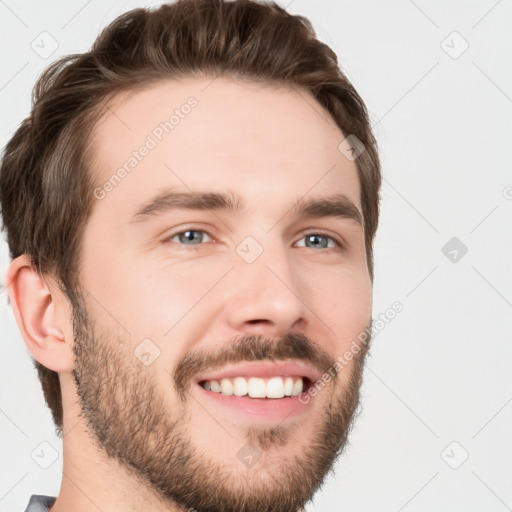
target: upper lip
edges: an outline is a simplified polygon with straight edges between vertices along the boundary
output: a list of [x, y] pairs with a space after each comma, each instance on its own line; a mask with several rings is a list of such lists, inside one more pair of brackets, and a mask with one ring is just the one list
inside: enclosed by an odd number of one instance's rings
[[294, 361], [256, 361], [254, 362], [246, 362], [238, 364], [225, 366], [220, 369], [199, 375], [194, 379], [196, 383], [208, 380], [220, 380], [223, 378], [233, 378], [241, 376], [267, 378], [275, 376], [299, 376], [308, 378], [313, 382], [319, 380], [321, 375], [319, 371], [305, 363]]

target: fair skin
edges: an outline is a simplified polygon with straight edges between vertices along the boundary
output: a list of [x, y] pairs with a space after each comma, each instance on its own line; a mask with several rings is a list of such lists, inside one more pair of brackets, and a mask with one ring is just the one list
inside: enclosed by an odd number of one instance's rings
[[[298, 457], [310, 452], [313, 437], [324, 427], [324, 412], [342, 396], [354, 369], [350, 364], [338, 376], [337, 384], [320, 391], [305, 407], [292, 398], [257, 399], [246, 397], [232, 405], [195, 382], [213, 372], [237, 371], [239, 363], [204, 369], [192, 379], [186, 379], [186, 399], [181, 399], [171, 380], [180, 362], [191, 353], [215, 355], [243, 336], [260, 336], [266, 340], [278, 340], [294, 332], [306, 337], [318, 353], [334, 360], [345, 351], [370, 322], [372, 300], [362, 224], [349, 216], [297, 217], [292, 210], [299, 200], [324, 199], [340, 193], [361, 212], [359, 183], [356, 166], [337, 149], [345, 136], [323, 108], [307, 92], [221, 78], [213, 80], [196, 78], [152, 85], [134, 93], [118, 94], [92, 133], [95, 183], [102, 185], [144, 143], [148, 134], [191, 96], [197, 97], [198, 105], [105, 197], [96, 199], [82, 239], [80, 281], [96, 338], [103, 340], [120, 359], [96, 360], [105, 396], [97, 400], [112, 407], [111, 396], [133, 405], [139, 396], [149, 399], [136, 407], [161, 412], [168, 422], [178, 421], [176, 429], [200, 460], [196, 472], [218, 469], [228, 475], [228, 488], [243, 493], [267, 488], [269, 495], [286, 468], [294, 468]], [[93, 440], [86, 419], [80, 416], [79, 396], [72, 373], [75, 367], [72, 307], [49, 275], [39, 276], [24, 255], [13, 261], [8, 272], [9, 294], [18, 325], [31, 354], [45, 366], [59, 373], [63, 399], [63, 481], [53, 512], [144, 510], [165, 511], [188, 510], [144, 480], [119, 457], [109, 457]], [[237, 194], [246, 210], [170, 210], [132, 223], [129, 218], [152, 197], [171, 188], [175, 192], [212, 192]], [[163, 472], [162, 482], [168, 483], [166, 474], [187, 471], [174, 460], [160, 458], [165, 446], [156, 446], [162, 435], [145, 431], [142, 420], [132, 432], [123, 432], [129, 419], [120, 409], [107, 422], [103, 416], [96, 425], [113, 425], [113, 438], [129, 453], [136, 440], [149, 443], [136, 456], [149, 453], [148, 465]], [[296, 360], [297, 366], [287, 370], [271, 361], [253, 361], [239, 375], [255, 373], [306, 375], [317, 378], [328, 369], [307, 360]], [[152, 364], [144, 367], [133, 353], [145, 338], [161, 351]], [[249, 264], [237, 248], [250, 235], [263, 251]], [[260, 458], [256, 465], [247, 468], [236, 454], [250, 441]], [[284, 441], [263, 443], [264, 436], [278, 425]], [[194, 244], [175, 234], [189, 230], [203, 242]], [[321, 237], [319, 247], [306, 243], [313, 233]], [[84, 375], [94, 376], [93, 364], [85, 365]], [[247, 251], [259, 250], [256, 245], [243, 246]]]

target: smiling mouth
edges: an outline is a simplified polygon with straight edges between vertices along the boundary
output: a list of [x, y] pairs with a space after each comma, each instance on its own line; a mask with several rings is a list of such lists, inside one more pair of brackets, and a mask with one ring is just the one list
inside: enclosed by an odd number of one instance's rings
[[307, 415], [318, 400], [309, 396], [308, 392], [322, 376], [321, 370], [302, 361], [290, 359], [285, 361], [256, 361], [225, 365], [221, 368], [197, 376], [194, 380], [198, 395], [209, 401], [204, 403], [206, 408], [213, 407], [228, 411], [232, 419], [232, 413], [252, 423], [257, 423], [269, 425], [282, 422], [286, 419]]
[[226, 396], [230, 396], [245, 397], [257, 399], [281, 399], [296, 396], [308, 390], [312, 383], [308, 377], [298, 376], [275, 376], [268, 378], [238, 376], [233, 378], [227, 378], [207, 380], [200, 381], [199, 384], [203, 389]]

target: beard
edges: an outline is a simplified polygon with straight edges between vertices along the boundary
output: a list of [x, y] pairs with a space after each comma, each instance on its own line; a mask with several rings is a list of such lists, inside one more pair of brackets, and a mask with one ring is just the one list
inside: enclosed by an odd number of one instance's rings
[[[300, 422], [269, 427], [246, 426], [244, 434], [249, 446], [261, 454], [261, 460], [251, 469], [233, 470], [233, 461], [212, 458], [198, 448], [186, 430], [191, 412], [186, 408], [192, 401], [188, 390], [192, 377], [202, 370], [242, 361], [278, 361], [291, 358], [310, 364], [323, 372], [333, 367], [335, 360], [303, 335], [292, 333], [277, 341], [251, 336], [241, 337], [224, 350], [188, 353], [177, 365], [172, 376], [180, 407], [173, 411], [157, 382], [153, 367], [144, 367], [132, 353], [133, 347], [128, 335], [99, 335], [81, 294], [76, 294], [73, 303], [73, 321], [75, 365], [73, 373], [82, 416], [85, 420], [88, 435], [101, 451], [118, 463], [163, 506], [173, 510], [194, 510], [198, 512], [295, 512], [304, 507], [321, 485], [342, 453], [357, 414], [365, 358], [369, 348], [370, 340], [355, 354], [351, 365], [335, 375], [326, 387], [318, 392], [327, 400], [309, 439], [300, 434]], [[304, 445], [301, 452], [292, 456], [285, 453], [287, 443], [293, 443], [295, 438]], [[270, 463], [264, 456], [277, 448], [284, 454]], [[215, 441], [214, 433], [206, 431], [200, 434]]]

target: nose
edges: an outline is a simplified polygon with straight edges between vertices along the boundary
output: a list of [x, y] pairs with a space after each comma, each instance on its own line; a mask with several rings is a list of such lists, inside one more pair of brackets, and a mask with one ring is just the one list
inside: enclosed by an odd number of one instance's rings
[[250, 335], [259, 335], [278, 338], [282, 337], [292, 331], [301, 332], [305, 330], [308, 309], [303, 296], [304, 292], [299, 275], [292, 266], [293, 262], [285, 247], [276, 243], [273, 249], [266, 247], [258, 258], [250, 264], [237, 254], [234, 255], [234, 268], [230, 275], [230, 281], [226, 287], [229, 295], [226, 299], [227, 306], [224, 310], [230, 328], [238, 332]]

